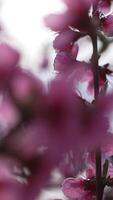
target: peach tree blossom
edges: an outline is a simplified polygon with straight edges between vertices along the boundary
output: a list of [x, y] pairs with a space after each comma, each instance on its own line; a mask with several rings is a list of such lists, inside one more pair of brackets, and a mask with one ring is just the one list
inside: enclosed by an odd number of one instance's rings
[[[112, 43], [113, 29], [112, 0], [63, 0], [66, 9], [63, 13], [57, 14], [51, 14], [44, 18], [44, 23], [49, 29], [55, 33], [55, 37], [53, 41], [53, 47], [56, 53], [53, 64], [55, 75], [53, 79], [49, 80], [47, 86], [42, 80], [26, 69], [24, 69], [21, 63], [21, 53], [15, 48], [4, 42], [0, 42], [0, 200], [34, 200], [39, 197], [43, 189], [57, 187], [57, 185], [67, 198], [77, 200], [104, 200], [111, 199], [113, 187], [113, 131], [110, 125], [112, 122], [113, 92], [109, 90], [109, 78], [112, 78], [113, 72], [112, 67], [107, 59], [105, 64], [101, 65], [99, 61], [102, 55]], [[87, 36], [91, 39], [88, 42], [92, 44], [93, 51], [91, 57], [88, 61], [78, 59], [78, 56], [81, 51], [79, 41]], [[49, 54], [45, 48], [42, 62], [40, 62], [39, 68], [44, 71], [49, 67]], [[51, 179], [56, 169], [60, 172], [60, 183]], [[101, 41], [101, 47], [98, 48], [97, 41]], [[59, 193], [57, 199], [60, 200]], [[90, 95], [91, 100], [87, 99]], [[81, 89], [81, 86], [87, 85]], [[111, 193], [109, 191], [110, 187]]]

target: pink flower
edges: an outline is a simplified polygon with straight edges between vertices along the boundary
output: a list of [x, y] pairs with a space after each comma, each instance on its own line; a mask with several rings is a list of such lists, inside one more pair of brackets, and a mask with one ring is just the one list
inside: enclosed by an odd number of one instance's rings
[[98, 6], [98, 10], [101, 12], [106, 14], [107, 13], [110, 11], [111, 5], [112, 0], [99, 0]]
[[11, 79], [9, 84], [10, 88], [10, 91], [13, 97], [17, 104], [21, 107], [28, 107], [32, 104], [34, 106], [36, 105], [38, 100], [40, 101], [42, 99], [42, 95], [44, 88], [44, 87], [41, 81], [39, 80], [31, 74], [28, 72], [23, 71], [25, 70], [20, 69], [18, 72], [18, 70], [14, 72], [12, 79]]
[[3, 70], [8, 70], [11, 66], [11, 68], [16, 66], [17, 65], [19, 61], [20, 55], [18, 51], [12, 47], [4, 43], [1, 43], [0, 46], [0, 71]]
[[46, 155], [37, 156], [31, 159], [30, 161], [26, 162], [26, 165], [30, 172], [30, 175], [28, 177], [27, 181], [28, 181], [26, 185], [22, 188], [21, 197], [22, 195], [21, 199], [24, 200], [26, 199], [31, 200], [35, 199], [39, 195], [43, 187], [46, 186], [49, 181], [50, 177], [50, 174], [54, 167], [53, 162], [52, 164], [51, 160], [48, 155], [44, 154]]
[[61, 72], [63, 71], [65, 73], [68, 71], [69, 72], [73, 70], [76, 66], [76, 62], [74, 57], [69, 53], [64, 51], [59, 52], [56, 56], [55, 61], [54, 59], [54, 64], [55, 70], [57, 70]]
[[[23, 184], [18, 181], [20, 176], [20, 180], [22, 181], [22, 166], [20, 162], [16, 159], [15, 158], [8, 155], [9, 156], [3, 155], [1, 155], [0, 158], [0, 196], [1, 200], [16, 200], [14, 199], [20, 200], [21, 198], [21, 188]], [[16, 170], [20, 172], [21, 173], [16, 173]]]
[[52, 14], [46, 17], [45, 20], [45, 24], [49, 27], [54, 31], [62, 31], [66, 30], [70, 27], [77, 28], [83, 30], [89, 29], [90, 28], [89, 25], [91, 25], [88, 15], [88, 11], [91, 5], [94, 1], [93, 2], [89, 0], [85, 0], [75, 1], [73, 0], [69, 1], [67, 0], [63, 2], [67, 5], [67, 10], [62, 14]]
[[71, 14], [67, 12], [65, 13], [57, 15], [59, 14], [52, 14], [46, 17], [45, 19], [45, 23], [49, 28], [50, 26], [51, 30], [56, 31], [62, 31], [68, 28], [68, 27], [72, 22], [73, 24], [74, 18], [73, 20], [73, 15], [71, 15]]
[[62, 190], [65, 196], [72, 199], [77, 199], [84, 200], [84, 199], [88, 200], [92, 199], [93, 196], [95, 196], [96, 189], [95, 185], [95, 181], [94, 184], [92, 181], [92, 184], [88, 183], [89, 180], [94, 178], [94, 173], [93, 168], [88, 168], [90, 169], [87, 169], [85, 173], [86, 173], [86, 178], [81, 177], [79, 176], [75, 178], [69, 178], [65, 179], [62, 186]]
[[85, 194], [84, 189], [84, 180], [81, 178], [67, 178], [65, 181], [64, 179], [63, 186], [62, 190], [66, 197], [67, 196], [68, 198], [77, 199], [81, 199], [85, 196], [84, 192]]
[[0, 91], [1, 89], [4, 90], [2, 89], [7, 88], [9, 87], [9, 83], [13, 75], [17, 69], [17, 65], [19, 64], [20, 56], [19, 52], [17, 50], [10, 46], [4, 43], [1, 43], [0, 46]]
[[103, 30], [106, 34], [108, 36], [112, 36], [113, 34], [113, 15], [108, 15], [108, 16], [102, 19], [102, 22]]
[[53, 46], [56, 50], [63, 51], [67, 50], [67, 52], [69, 48], [69, 51], [72, 47], [72, 46], [76, 40], [78, 40], [81, 36], [80, 32], [74, 31], [70, 29], [68, 29], [64, 31], [59, 33], [56, 37], [53, 43]]
[[[35, 120], [30, 121], [30, 123], [26, 123], [23, 127], [18, 128], [18, 130], [14, 132], [16, 133], [14, 134], [9, 136], [6, 141], [7, 146], [7, 150], [13, 152], [23, 160], [31, 160], [36, 156], [45, 154], [47, 152], [49, 143], [49, 138], [47, 138], [47, 129], [46, 131], [44, 125], [43, 121], [41, 122], [37, 121], [39, 120], [33, 119]], [[25, 147], [26, 145], [26, 149]]]
[[91, 68], [91, 64], [89, 63], [77, 61], [76, 57], [77, 57], [79, 49], [77, 44], [76, 44], [70, 49], [72, 50], [66, 51], [59, 51], [56, 56], [54, 62], [54, 66], [55, 70], [59, 72], [58, 76], [63, 76], [67, 78], [67, 81], [72, 82], [72, 86], [73, 88], [75, 84], [76, 86], [78, 82], [86, 82], [84, 81], [90, 82], [88, 81], [92, 80], [93, 76]]
[[3, 100], [0, 103], [0, 137], [1, 139], [5, 137], [11, 130], [12, 129], [17, 126], [17, 125], [19, 122], [21, 118], [21, 115], [18, 109], [12, 100], [7, 96], [4, 98], [3, 96]]

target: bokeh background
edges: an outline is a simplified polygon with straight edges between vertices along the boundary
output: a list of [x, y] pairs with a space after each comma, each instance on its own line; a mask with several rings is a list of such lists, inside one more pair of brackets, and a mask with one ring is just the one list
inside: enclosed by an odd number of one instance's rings
[[[51, 50], [51, 54], [53, 58], [54, 51], [52, 54], [52, 41], [54, 37], [54, 33], [53, 33], [44, 26], [43, 17], [52, 12], [59, 12], [65, 9], [63, 4], [62, 4], [60, 0], [1, 0], [0, 3], [0, 25], [1, 29], [0, 34], [0, 42], [5, 41], [17, 48], [21, 53], [22, 59], [21, 58], [21, 63], [22, 67], [27, 68], [41, 76], [37, 69], [41, 59], [42, 59], [44, 48], [49, 45]], [[40, 198], [37, 199], [40, 200], [51, 200], [59, 198], [63, 198], [63, 196], [62, 192], [57, 189], [53, 189], [49, 190], [46, 190], [42, 191]], [[55, 179], [59, 179], [59, 176], [57, 172], [54, 173]], [[48, 75], [47, 72], [46, 75], [42, 77], [45, 79]]]
[[45, 27], [43, 21], [44, 16], [52, 12], [58, 11], [60, 12], [64, 7], [63, 2], [62, 4], [60, 0], [1, 0], [0, 3], [0, 16], [1, 26], [4, 30], [7, 37], [6, 36], [2, 36], [18, 48], [20, 49], [23, 55], [23, 60], [24, 65], [29, 65], [33, 67], [36, 63], [40, 57], [41, 52], [45, 45], [51, 43], [54, 34], [46, 28]]

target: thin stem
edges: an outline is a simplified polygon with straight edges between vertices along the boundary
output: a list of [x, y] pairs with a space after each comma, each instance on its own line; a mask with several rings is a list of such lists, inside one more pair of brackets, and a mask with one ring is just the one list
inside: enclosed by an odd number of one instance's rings
[[98, 56], [97, 41], [97, 37], [96, 33], [92, 35], [93, 52], [92, 61], [93, 67], [93, 71], [94, 85], [94, 95], [95, 101], [97, 99], [99, 92], [99, 78], [98, 63]]
[[101, 151], [99, 147], [96, 151], [96, 196], [97, 200], [102, 200], [103, 192], [102, 184], [101, 177], [102, 177], [101, 170]]
[[[97, 100], [99, 93], [99, 77], [98, 62], [98, 56], [97, 41], [97, 34], [98, 33], [94, 32], [91, 37], [92, 38], [93, 50], [92, 63], [93, 67], [93, 71], [94, 85], [94, 96], [95, 100]], [[96, 199], [98, 200], [102, 200], [103, 193], [101, 177], [102, 177], [101, 162], [101, 151], [100, 146], [98, 149], [97, 147], [96, 154]]]

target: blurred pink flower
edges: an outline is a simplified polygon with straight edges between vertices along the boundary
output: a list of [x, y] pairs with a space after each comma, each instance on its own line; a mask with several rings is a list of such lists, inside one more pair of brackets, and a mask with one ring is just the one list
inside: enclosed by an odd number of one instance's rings
[[109, 15], [104, 18], [102, 18], [102, 22], [103, 30], [106, 34], [108, 36], [113, 36], [113, 24], [112, 26], [113, 22], [113, 15]]
[[0, 106], [0, 136], [1, 140], [3, 136], [4, 137], [8, 134], [10, 130], [14, 128], [18, 124], [21, 119], [21, 115], [18, 109], [12, 100], [6, 96], [5, 99], [3, 96], [2, 98], [4, 99], [1, 99]]
[[[93, 198], [93, 196], [95, 196], [96, 189], [95, 184], [95, 182], [93, 182], [94, 178], [94, 172], [93, 168], [88, 168], [84, 173], [86, 174], [86, 178], [84, 177], [82, 177], [82, 175], [75, 178], [69, 178], [65, 179], [62, 185], [62, 190], [65, 196], [72, 199], [76, 199], [85, 200], [83, 199], [89, 200]], [[92, 180], [92, 183], [88, 183], [89, 180]]]
[[17, 65], [19, 61], [20, 55], [18, 51], [12, 47], [4, 43], [1, 43], [0, 46], [0, 71], [3, 70], [8, 70], [11, 66], [11, 68], [16, 66]]

